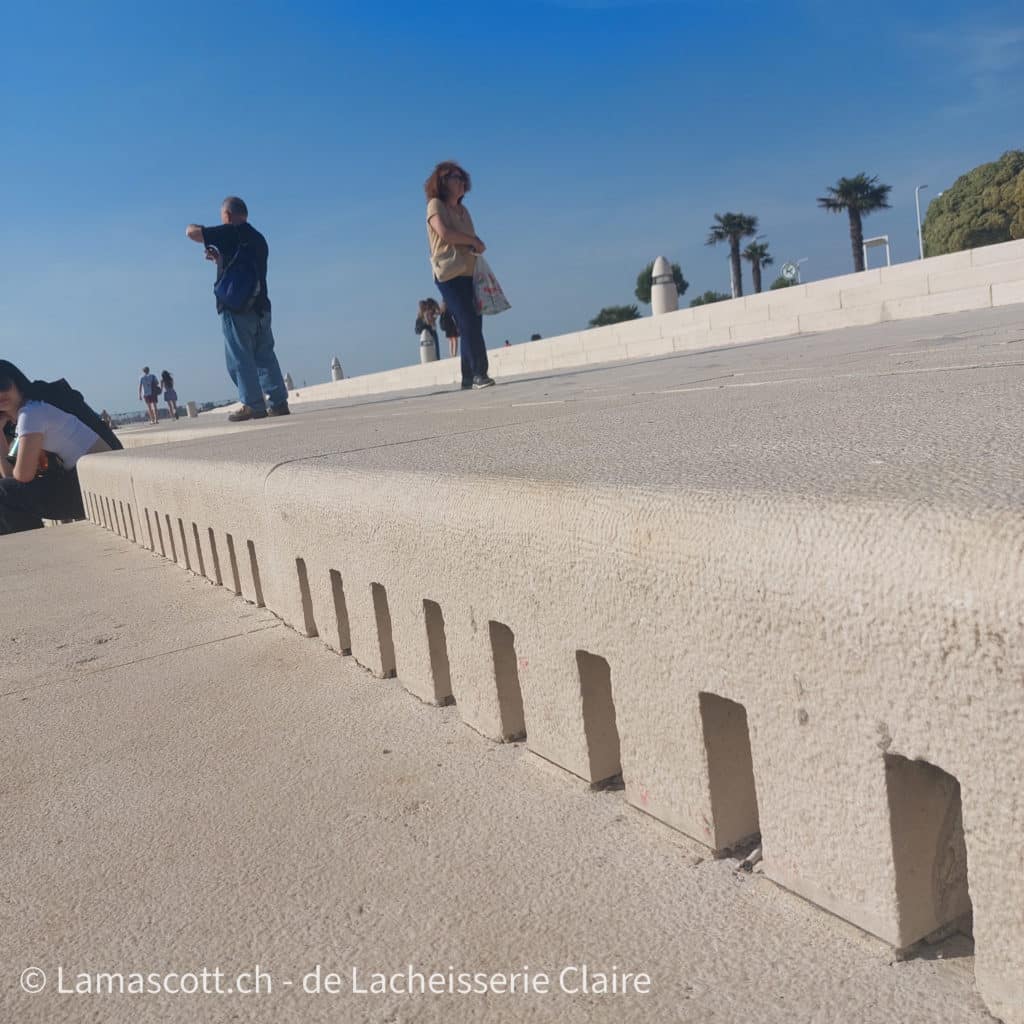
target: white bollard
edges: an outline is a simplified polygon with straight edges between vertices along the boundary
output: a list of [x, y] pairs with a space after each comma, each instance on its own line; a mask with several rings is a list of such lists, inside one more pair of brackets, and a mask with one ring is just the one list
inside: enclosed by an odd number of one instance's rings
[[422, 330], [420, 337], [420, 363], [426, 363], [438, 360], [438, 355], [437, 346], [432, 335], [426, 330]]
[[673, 274], [671, 265], [665, 257], [659, 256], [654, 262], [652, 274], [651, 299], [652, 315], [658, 315], [677, 310], [679, 297]]
[[344, 379], [344, 374], [339, 360], [337, 356], [334, 356], [331, 363], [331, 372], [332, 380], [336, 381]]
[[186, 405], [187, 413], [189, 418], [196, 418], [198, 415], [198, 409], [195, 401], [189, 401]]
[[291, 392], [290, 391], [294, 390], [294, 382], [289, 372], [284, 375], [284, 383], [287, 391]]

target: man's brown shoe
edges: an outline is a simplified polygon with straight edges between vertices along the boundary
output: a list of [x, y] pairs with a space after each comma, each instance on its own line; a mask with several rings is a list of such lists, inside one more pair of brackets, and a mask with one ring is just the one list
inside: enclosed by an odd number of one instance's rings
[[240, 409], [232, 413], [227, 417], [230, 422], [242, 422], [254, 419], [259, 419], [266, 418], [268, 414], [265, 410], [261, 410], [257, 411], [246, 405], [242, 405]]
[[287, 402], [284, 402], [280, 404], [269, 408], [267, 415], [271, 417], [284, 416], [290, 415], [290, 409]]

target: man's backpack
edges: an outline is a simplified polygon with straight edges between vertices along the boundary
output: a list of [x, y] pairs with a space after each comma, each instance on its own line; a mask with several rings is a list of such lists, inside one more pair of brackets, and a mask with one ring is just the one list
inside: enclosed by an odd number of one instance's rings
[[239, 240], [234, 254], [214, 285], [215, 296], [221, 307], [231, 312], [240, 313], [251, 312], [262, 289], [260, 275], [252, 256], [249, 243]]

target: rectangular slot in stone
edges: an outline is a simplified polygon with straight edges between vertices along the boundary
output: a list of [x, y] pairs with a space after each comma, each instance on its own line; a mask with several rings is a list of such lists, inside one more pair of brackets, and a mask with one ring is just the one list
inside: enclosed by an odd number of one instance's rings
[[177, 521], [178, 525], [184, 562], [186, 568], [191, 571], [192, 568], [191, 563], [183, 520], [179, 517]]
[[230, 587], [236, 596], [241, 594], [241, 590], [240, 577], [236, 553], [232, 534], [226, 532], [225, 536], [229, 557], [229, 565], [231, 573], [231, 578]]
[[518, 664], [513, 631], [503, 623], [490, 621], [489, 628], [499, 708], [502, 739], [509, 741], [524, 740], [527, 735], [521, 686], [518, 671]]
[[137, 538], [134, 520], [134, 515], [130, 503], [127, 507], [128, 516], [131, 539], [134, 543], [138, 543]]
[[153, 517], [156, 524], [157, 533], [161, 555], [166, 558], [166, 552], [159, 512], [153, 511]]
[[169, 514], [165, 514], [165, 520], [167, 531], [167, 536], [170, 546], [170, 556], [173, 561], [178, 562], [178, 557], [171, 520]]
[[257, 607], [264, 607], [264, 601], [258, 562], [253, 540], [247, 540], [247, 546], [250, 563], [250, 567], [255, 593]]
[[395, 677], [397, 673], [391, 618], [386, 590], [380, 583], [372, 583], [371, 588], [379, 645], [383, 678]]
[[205, 577], [206, 573], [198, 525], [194, 521], [192, 525], [195, 551], [198, 562], [198, 570], [199, 574]]
[[304, 633], [308, 637], [314, 637], [319, 636], [315, 620], [307, 570], [304, 559], [296, 558], [296, 568], [302, 608]]
[[144, 518], [149, 540], [149, 548], [151, 551], [155, 551], [155, 546], [148, 507], [144, 507]]
[[344, 655], [351, 655], [351, 638], [349, 620], [342, 579], [340, 573], [336, 570], [330, 570], [329, 574], [330, 578], [335, 615], [339, 650]]
[[743, 705], [711, 693], [703, 692], [698, 694], [708, 772], [714, 849], [719, 852], [738, 846], [757, 837], [760, 830], [758, 809], [746, 710]]
[[968, 888], [967, 854], [963, 829], [960, 785], [956, 778], [928, 762], [911, 760], [897, 755], [885, 755], [886, 786], [889, 808], [899, 921], [899, 943], [904, 948], [937, 930], [967, 917], [972, 909]]
[[223, 585], [222, 575], [220, 567], [219, 556], [214, 530], [211, 526], [208, 530], [208, 537], [212, 560], [212, 566], [214, 574], [214, 582], [219, 586]]
[[620, 741], [617, 727], [609, 664], [606, 659], [578, 649], [576, 656], [581, 691], [584, 732], [587, 745], [591, 785], [601, 783], [621, 775]]
[[423, 603], [434, 693], [435, 699], [440, 703], [454, 703], [452, 696], [450, 667], [443, 614], [439, 604], [425, 598]]

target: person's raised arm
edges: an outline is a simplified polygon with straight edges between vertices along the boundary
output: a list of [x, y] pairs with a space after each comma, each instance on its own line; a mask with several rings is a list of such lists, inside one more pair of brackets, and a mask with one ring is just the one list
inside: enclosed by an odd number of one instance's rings
[[483, 242], [478, 236], [470, 235], [447, 226], [440, 215], [436, 213], [429, 218], [428, 223], [438, 236], [444, 241], [450, 244], [470, 247], [478, 253], [482, 253], [486, 247]]
[[38, 470], [39, 458], [42, 451], [43, 439], [43, 433], [20, 434], [16, 461], [13, 472], [14, 479], [23, 483], [27, 483], [34, 479]]

